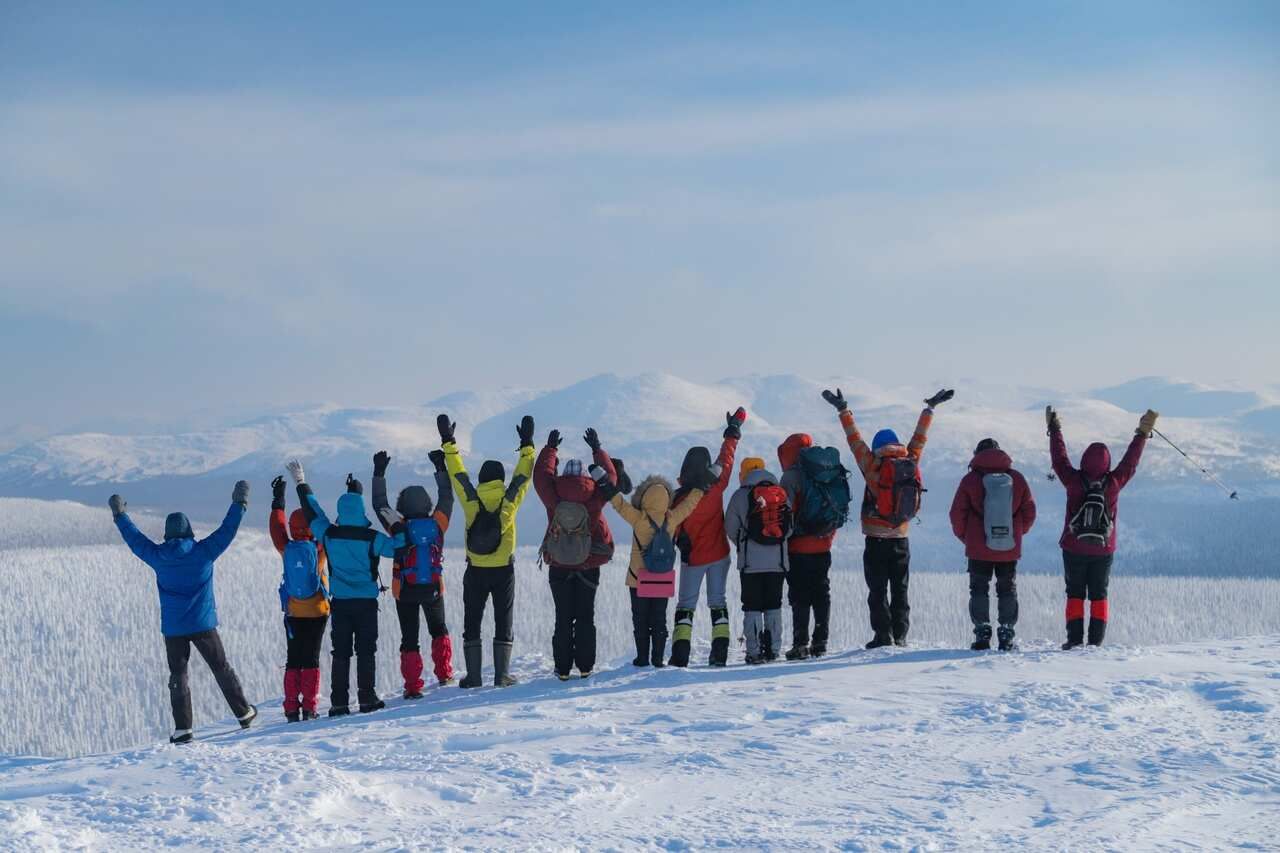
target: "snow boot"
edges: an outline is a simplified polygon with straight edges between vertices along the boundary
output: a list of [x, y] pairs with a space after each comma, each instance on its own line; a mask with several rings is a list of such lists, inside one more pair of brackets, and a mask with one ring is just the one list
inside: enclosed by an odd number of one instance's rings
[[328, 717], [332, 718], [346, 716], [351, 713], [348, 705], [343, 705], [339, 706], [332, 706], [328, 712]]
[[767, 661], [776, 661], [780, 655], [775, 638], [781, 638], [782, 632], [781, 609], [765, 611], [765, 629], [761, 638], [761, 652]]
[[1062, 650], [1069, 650], [1083, 645], [1084, 635], [1084, 619], [1074, 619], [1067, 622], [1067, 640], [1062, 646]]
[[810, 644], [808, 648], [808, 655], [812, 658], [820, 658], [826, 654], [827, 648], [825, 641], [820, 643], [815, 641]]
[[517, 679], [510, 674], [510, 666], [513, 650], [513, 641], [493, 641], [493, 654], [495, 670], [494, 686], [503, 688], [513, 686], [517, 683]]
[[631, 664], [637, 667], [646, 667], [650, 665], [650, 638], [647, 630], [643, 631], [635, 630], [633, 634], [636, 652], [636, 655]]
[[766, 658], [762, 655], [758, 654], [752, 654], [748, 653], [745, 657], [745, 662], [749, 665], [756, 665], [763, 664], [767, 662]]
[[316, 719], [317, 714], [321, 674], [319, 668], [307, 668], [299, 671], [300, 675], [301, 707], [303, 714], [303, 719]]
[[257, 717], [259, 712], [257, 707], [251, 704], [246, 712], [237, 718], [238, 723], [242, 729], [248, 729]]
[[762, 639], [765, 631], [764, 626], [764, 613], [760, 611], [743, 611], [743, 632], [745, 644], [745, 656], [748, 663], [763, 661]]
[[661, 633], [652, 635], [651, 658], [652, 665], [656, 668], [665, 668], [664, 660], [667, 637], [667, 633]]
[[1089, 621], [1088, 630], [1088, 637], [1087, 641], [1089, 646], [1099, 646], [1103, 644], [1107, 624], [1105, 620], [1093, 618]]
[[294, 712], [287, 712], [285, 715], [287, 723], [296, 723], [301, 721], [301, 712], [296, 711]]
[[905, 634], [901, 635], [894, 635], [892, 642], [894, 646], [901, 647], [906, 647], [907, 645], [906, 635]]
[[731, 630], [729, 620], [729, 613], [727, 608], [712, 608], [711, 612], [712, 626], [712, 643], [708, 664], [715, 667], [726, 667], [731, 635]]
[[482, 644], [480, 640], [464, 641], [464, 657], [467, 673], [458, 686], [463, 689], [479, 687], [483, 685], [482, 676]]
[[431, 646], [431, 656], [433, 664], [433, 670], [438, 682], [442, 686], [452, 683], [454, 679], [454, 672], [452, 663], [453, 651], [451, 638], [448, 634], [433, 638]]
[[587, 670], [585, 671], [579, 670], [579, 679], [589, 679], [593, 674], [593, 670]]
[[[865, 649], [874, 649], [893, 645], [893, 638], [887, 633], [876, 633], [871, 641], [865, 644]], [[818, 656], [813, 654], [813, 650], [811, 647], [810, 652], [811, 656]]]
[[784, 654], [787, 661], [794, 661], [803, 660], [809, 657], [809, 650], [807, 646], [795, 645]]
[[400, 655], [400, 667], [404, 686], [403, 697], [407, 700], [422, 698], [425, 684], [422, 678], [424, 663], [420, 651], [402, 651]]
[[982, 623], [974, 626], [974, 631], [975, 639], [970, 648], [975, 651], [985, 651], [991, 649], [990, 641], [992, 634], [992, 629], [990, 623]]
[[1015, 651], [1017, 647], [1015, 641], [1015, 631], [1013, 626], [1005, 625], [1000, 625], [997, 631], [998, 643], [998, 650], [1004, 652]]
[[690, 655], [694, 610], [680, 609], [675, 612], [675, 624], [671, 655], [668, 663], [673, 666], [682, 667], [687, 667]]
[[302, 710], [302, 720], [305, 721], [316, 720], [319, 716], [317, 712], [313, 710]]
[[190, 744], [194, 739], [193, 730], [187, 729], [177, 730], [171, 736], [169, 740], [171, 744]]
[[286, 669], [283, 678], [283, 709], [288, 720], [295, 721], [299, 719], [299, 712], [301, 707], [300, 696], [302, 692], [301, 679], [301, 670], [295, 669]]
[[565, 682], [569, 681], [571, 677], [568, 673], [558, 673], [557, 671], [556, 676], [560, 681]]
[[374, 697], [372, 701], [365, 702], [361, 702], [359, 706], [359, 712], [363, 714], [371, 713], [386, 708], [385, 702], [379, 698]]

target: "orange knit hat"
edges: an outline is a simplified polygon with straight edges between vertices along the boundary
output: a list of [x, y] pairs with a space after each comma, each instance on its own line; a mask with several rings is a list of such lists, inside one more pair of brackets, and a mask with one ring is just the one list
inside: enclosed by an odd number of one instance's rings
[[749, 474], [756, 470], [761, 470], [765, 468], [765, 462], [762, 458], [756, 457], [747, 457], [742, 460], [740, 470], [740, 483], [743, 483]]

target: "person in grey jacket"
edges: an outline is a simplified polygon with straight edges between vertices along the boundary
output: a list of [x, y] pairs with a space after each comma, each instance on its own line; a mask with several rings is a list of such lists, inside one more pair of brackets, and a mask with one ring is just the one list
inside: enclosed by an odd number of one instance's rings
[[740, 476], [741, 487], [731, 497], [725, 515], [725, 531], [737, 550], [737, 564], [741, 579], [743, 622], [747, 663], [756, 664], [776, 660], [782, 639], [781, 607], [784, 580], [788, 565], [787, 541], [792, 531], [792, 509], [786, 490], [780, 486], [777, 477], [766, 470], [762, 459], [750, 458], [743, 460]]

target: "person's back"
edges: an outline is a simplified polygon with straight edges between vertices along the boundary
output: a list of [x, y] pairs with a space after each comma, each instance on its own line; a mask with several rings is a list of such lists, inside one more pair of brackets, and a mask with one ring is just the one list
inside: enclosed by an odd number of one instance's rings
[[[803, 520], [807, 501], [820, 502], [824, 496], [806, 494], [806, 479], [801, 460], [801, 454], [814, 445], [808, 433], [796, 433], [787, 437], [777, 449], [777, 455], [782, 471], [780, 484], [787, 493], [796, 521], [795, 529], [787, 542], [789, 569], [786, 580], [788, 602], [791, 608], [793, 636], [791, 649], [785, 654], [789, 661], [825, 655], [828, 640], [831, 602], [830, 587], [831, 551], [838, 529], [812, 531], [806, 529]], [[812, 636], [809, 631], [811, 617], [813, 626]]]
[[789, 496], [773, 474], [763, 469], [761, 460], [744, 460], [740, 488], [731, 496], [725, 516], [727, 533], [736, 545], [738, 569], [741, 577], [741, 599], [747, 663], [760, 663], [776, 659], [782, 638], [781, 608], [784, 574], [789, 567], [787, 541], [792, 532], [793, 516]]

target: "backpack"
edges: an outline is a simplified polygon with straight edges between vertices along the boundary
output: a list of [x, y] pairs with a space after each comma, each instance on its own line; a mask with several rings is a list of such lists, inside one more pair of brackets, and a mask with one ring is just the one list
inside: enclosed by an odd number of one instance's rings
[[1080, 541], [1105, 546], [1108, 542], [1114, 526], [1114, 520], [1108, 512], [1107, 499], [1107, 488], [1110, 478], [1109, 474], [1096, 481], [1088, 481], [1081, 472], [1081, 478], [1085, 488], [1085, 494], [1082, 504], [1070, 521], [1069, 528], [1073, 536]]
[[583, 503], [572, 501], [561, 501], [556, 505], [542, 544], [542, 552], [548, 562], [554, 566], [571, 567], [582, 566], [591, 555], [592, 543], [589, 512]]
[[881, 460], [871, 515], [895, 527], [907, 522], [917, 515], [921, 507], [921, 498], [924, 491], [918, 463], [908, 456], [886, 457]]
[[477, 512], [466, 533], [466, 543], [468, 551], [477, 555], [487, 555], [495, 553], [502, 544], [501, 511], [505, 498], [504, 494], [497, 508], [491, 511], [486, 508], [481, 500], [477, 497]]
[[283, 608], [287, 609], [288, 599], [306, 600], [325, 590], [320, 578], [318, 552], [315, 542], [300, 540], [287, 542], [283, 554], [283, 575], [280, 593]]
[[674, 571], [677, 553], [674, 542], [670, 533], [664, 525], [659, 525], [646, 515], [653, 530], [653, 535], [647, 547], [644, 548], [642, 554], [645, 571], [656, 574], [666, 574]]
[[798, 458], [801, 477], [796, 525], [799, 532], [807, 535], [822, 536], [830, 534], [842, 527], [848, 520], [851, 495], [848, 479], [850, 473], [840, 462], [839, 451], [832, 447], [809, 447], [801, 450]]
[[402, 583], [411, 586], [437, 584], [442, 572], [442, 535], [438, 524], [433, 518], [417, 518], [407, 520], [405, 526], [406, 547], [400, 562], [400, 578]]
[[748, 497], [747, 526], [747, 535], [750, 540], [762, 545], [777, 545], [783, 543], [792, 530], [792, 514], [785, 489], [775, 483], [761, 483], [751, 487]]
[[984, 490], [983, 513], [983, 521], [987, 548], [996, 552], [1012, 551], [1017, 546], [1013, 528], [1013, 477], [1007, 473], [996, 472], [986, 474], [981, 478]]

